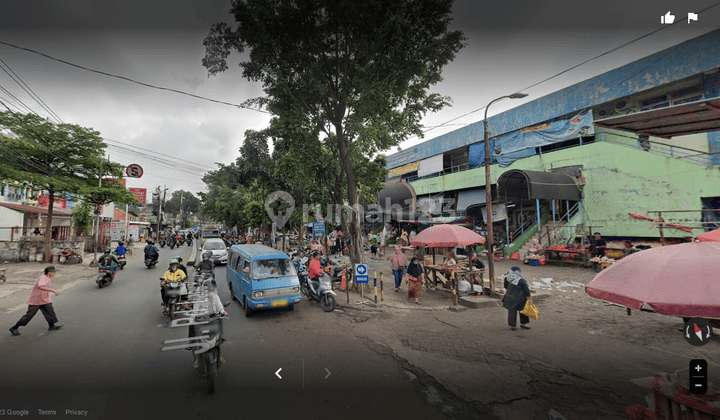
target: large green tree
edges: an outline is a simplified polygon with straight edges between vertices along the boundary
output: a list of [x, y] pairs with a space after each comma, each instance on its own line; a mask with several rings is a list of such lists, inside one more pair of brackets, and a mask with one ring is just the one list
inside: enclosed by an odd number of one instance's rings
[[[241, 53], [246, 60], [239, 63], [245, 79], [262, 83], [265, 96], [247, 102], [264, 106], [279, 119], [292, 120], [288, 124], [311, 133], [318, 130], [324, 135], [325, 144], [337, 160], [344, 179], [346, 195], [351, 206], [358, 207], [360, 191], [354, 158], [361, 155], [369, 156], [392, 147], [412, 135], [422, 136], [420, 121], [426, 112], [438, 110], [449, 104], [449, 98], [429, 92], [429, 88], [442, 80], [441, 69], [453, 60], [464, 44], [462, 32], [449, 30], [452, 0], [365, 0], [299, 0], [293, 1], [235, 0], [230, 11], [237, 24], [233, 26], [223, 23], [213, 25], [205, 41], [206, 55], [202, 62], [212, 76], [228, 69], [228, 57], [233, 50]], [[352, 236], [351, 259], [356, 262], [364, 259], [360, 237], [360, 222], [354, 211], [349, 231]]]
[[190, 213], [197, 213], [200, 209], [200, 199], [191, 192], [182, 190], [177, 190], [172, 193], [171, 198], [166, 201], [165, 206], [166, 212], [172, 215], [183, 213], [187, 215]]
[[122, 204], [138, 202], [133, 195], [118, 182], [104, 182], [99, 186], [99, 177], [105, 177], [121, 179], [123, 171], [122, 165], [105, 160], [105, 144], [97, 131], [72, 124], [54, 124], [37, 115], [16, 113], [9, 111], [0, 113], [0, 128], [4, 128], [11, 134], [7, 137], [0, 135], [0, 155], [4, 161], [0, 168], [0, 180], [13, 180], [33, 189], [47, 191], [49, 199], [45, 236], [45, 257], [48, 262], [51, 257], [51, 240], [53, 209], [56, 196], [66, 193], [70, 193], [93, 200]]

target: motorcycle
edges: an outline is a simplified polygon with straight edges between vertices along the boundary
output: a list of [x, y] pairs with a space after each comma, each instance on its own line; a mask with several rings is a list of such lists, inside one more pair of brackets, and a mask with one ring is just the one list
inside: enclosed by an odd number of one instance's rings
[[[163, 312], [173, 320], [176, 309], [176, 304], [180, 303], [183, 300], [187, 300], [188, 292], [186, 285], [184, 283], [176, 281], [166, 282], [164, 286], [167, 299]], [[160, 280], [164, 280], [161, 276]]]
[[123, 270], [124, 266], [127, 265], [127, 261], [126, 256], [125, 254], [121, 255], [116, 255], [116, 256], [118, 260], [118, 265], [120, 270]]
[[327, 269], [333, 283], [341, 283], [343, 274], [344, 272], [348, 285], [352, 278], [353, 271], [350, 267], [350, 265], [340, 264], [336, 263], [329, 259], [321, 258], [321, 266], [325, 269]]
[[112, 282], [114, 279], [115, 272], [108, 266], [100, 266], [98, 269], [98, 274], [96, 278], [96, 282], [101, 289], [106, 285]]
[[156, 258], [148, 257], [145, 260], [145, 264], [148, 269], [154, 268], [157, 263], [157, 259]]
[[168, 244], [171, 250], [172, 249], [174, 249], [177, 245], [178, 247], [176, 240], [176, 238], [172, 237], [168, 240]]
[[229, 318], [213, 314], [208, 315], [202, 315], [195, 318], [196, 322], [207, 322], [207, 324], [196, 326], [196, 330], [202, 330], [202, 336], [209, 336], [209, 338], [201, 339], [200, 346], [198, 350], [193, 351], [193, 359], [198, 361], [198, 371], [206, 378], [206, 386], [208, 394], [212, 394], [215, 389], [215, 377], [221, 364], [220, 346], [226, 341], [222, 336], [222, 327], [221, 320]]
[[[336, 303], [336, 294], [332, 289], [332, 282], [330, 277], [326, 272], [320, 277], [319, 281], [314, 281], [304, 274], [301, 285], [301, 289], [306, 295], [310, 302], [317, 301], [325, 312], [331, 312], [335, 309]], [[305, 286], [303, 287], [303, 282]]]
[[166, 246], [166, 241], [163, 239], [161, 239], [158, 243], [161, 248], [164, 248], [165, 244]]

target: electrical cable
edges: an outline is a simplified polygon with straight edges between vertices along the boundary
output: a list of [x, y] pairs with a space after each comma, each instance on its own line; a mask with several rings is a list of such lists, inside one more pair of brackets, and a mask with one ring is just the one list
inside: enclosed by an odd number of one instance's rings
[[47, 112], [55, 119], [60, 123], [64, 123], [55, 112], [50, 109], [50, 108], [20, 77], [5, 61], [0, 58], [0, 66], [3, 70], [7, 74], [33, 99]]
[[[654, 34], [684, 21], [685, 19], [680, 20], [676, 20], [673, 24], [665, 25], [653, 31], [634, 39], [593, 57], [540, 81], [530, 85], [516, 92], [519, 93], [537, 86], [560, 76], [581, 66], [617, 51]], [[474, 110], [451, 119], [445, 122], [423, 131], [424, 134], [435, 129], [445, 126], [449, 123], [466, 116], [485, 109], [487, 105]], [[704, 12], [720, 5], [720, 1], [713, 4], [697, 12], [697, 14]], [[469, 123], [464, 125], [466, 126], [474, 123]]]
[[93, 69], [51, 56], [47, 54], [31, 49], [12, 44], [4, 41], [0, 41], [0, 44], [42, 56], [47, 58], [76, 68], [126, 81], [154, 89], [171, 92], [211, 102], [254, 111], [266, 114], [271, 114], [269, 111], [253, 108], [246, 106], [213, 99], [183, 91], [176, 89], [158, 86], [135, 80], [131, 78], [102, 71]]
[[0, 89], [4, 92], [15, 101], [23, 107], [26, 111], [22, 111], [29, 113], [39, 115], [27, 105], [14, 95], [8, 90], [1, 85], [0, 84]]

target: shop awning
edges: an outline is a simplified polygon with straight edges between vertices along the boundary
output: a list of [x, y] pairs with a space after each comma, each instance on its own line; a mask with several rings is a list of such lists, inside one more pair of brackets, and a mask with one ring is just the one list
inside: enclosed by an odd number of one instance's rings
[[502, 174], [498, 180], [499, 198], [510, 202], [519, 200], [542, 199], [555, 199], [577, 201], [581, 201], [582, 197], [581, 190], [573, 178], [568, 175], [550, 172], [531, 171], [523, 170], [511, 170]]
[[[0, 203], [0, 206], [19, 211], [29, 213], [48, 214], [48, 207], [41, 207], [25, 205], [10, 203]], [[53, 216], [60, 216], [60, 217], [73, 215], [71, 210], [59, 208], [53, 208]]]
[[485, 187], [480, 187], [482, 188], [477, 188], [462, 190], [458, 192], [457, 206], [456, 209], [458, 211], [465, 211], [469, 206], [482, 204], [483, 206], [486, 202], [486, 192]]
[[595, 121], [596, 126], [631, 132], [637, 135], [648, 135], [667, 139], [677, 136], [715, 131], [720, 130], [720, 98], [716, 98], [673, 106], [603, 119]]
[[385, 189], [381, 190], [378, 195], [378, 201], [377, 206], [379, 206], [382, 212], [389, 214], [397, 214], [400, 218], [415, 214], [417, 203], [417, 198], [414, 190], [409, 183], [395, 183], [393, 184], [385, 184]]

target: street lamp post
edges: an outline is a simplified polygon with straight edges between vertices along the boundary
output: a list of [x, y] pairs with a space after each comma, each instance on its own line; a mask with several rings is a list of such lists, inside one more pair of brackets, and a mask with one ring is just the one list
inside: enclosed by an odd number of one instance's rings
[[521, 93], [514, 93], [514, 94], [503, 96], [492, 101], [486, 106], [484, 120], [485, 172], [486, 206], [487, 215], [486, 216], [486, 247], [488, 258], [488, 267], [490, 284], [491, 296], [495, 295], [494, 257], [494, 251], [493, 247], [494, 237], [493, 227], [492, 206], [491, 178], [490, 165], [490, 150], [489, 141], [488, 118], [488, 109], [493, 103], [506, 98], [515, 99], [520, 99], [529, 95]]

